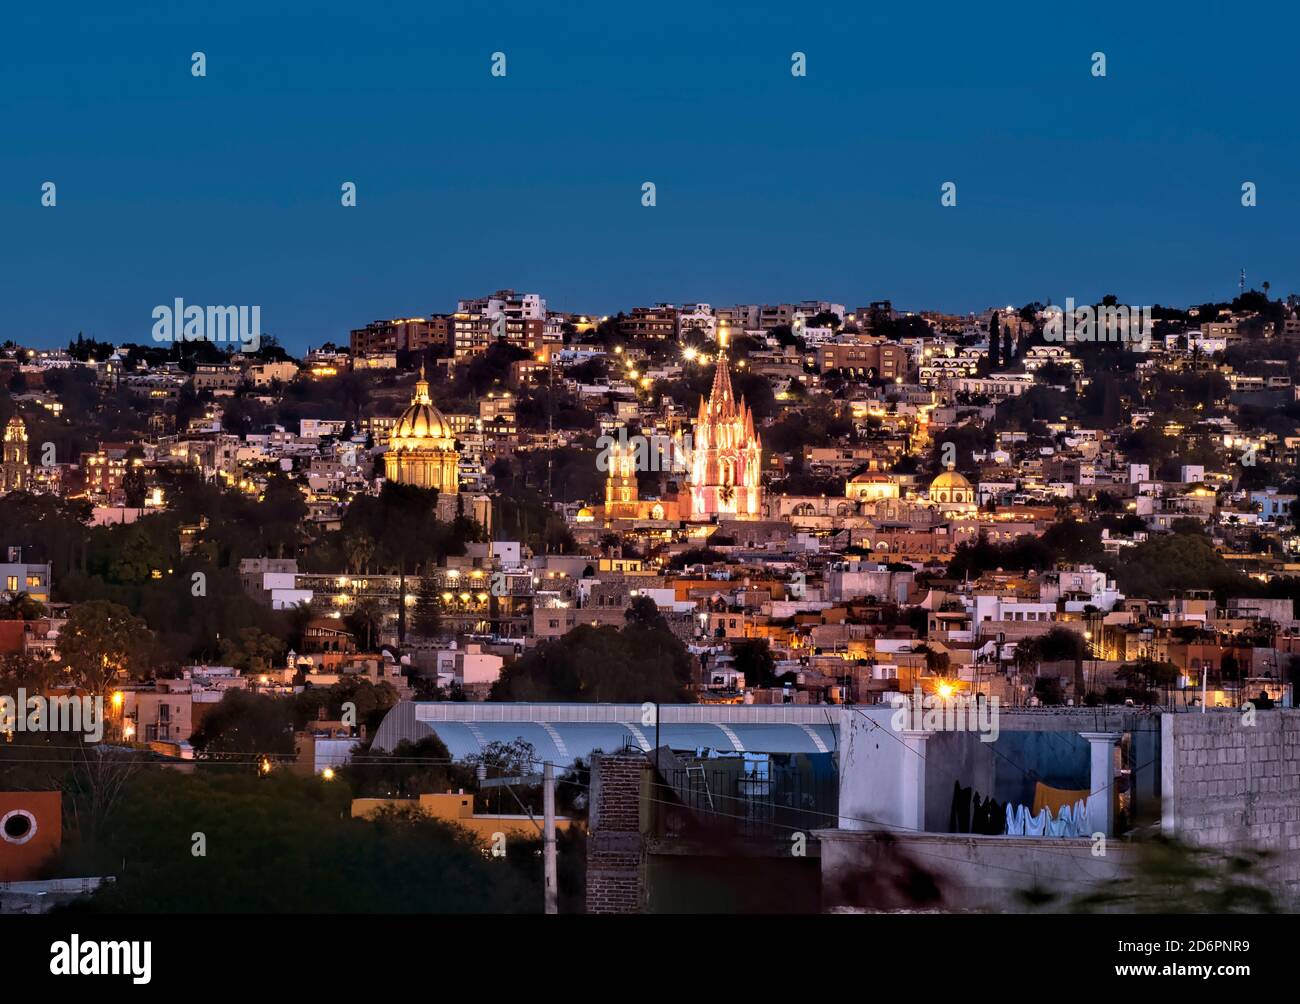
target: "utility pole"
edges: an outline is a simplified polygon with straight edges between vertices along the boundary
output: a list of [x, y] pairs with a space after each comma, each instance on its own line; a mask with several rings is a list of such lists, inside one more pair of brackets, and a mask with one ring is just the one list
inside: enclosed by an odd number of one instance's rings
[[552, 915], [558, 913], [556, 840], [555, 821], [555, 788], [554, 765], [549, 761], [544, 764], [543, 779], [544, 821], [544, 874], [545, 914]]

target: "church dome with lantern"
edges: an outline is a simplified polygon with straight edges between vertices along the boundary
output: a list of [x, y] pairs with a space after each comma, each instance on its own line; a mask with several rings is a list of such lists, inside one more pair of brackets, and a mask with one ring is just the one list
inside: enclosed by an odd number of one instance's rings
[[955, 470], [950, 469], [937, 476], [930, 485], [929, 500], [940, 505], [972, 505], [975, 500], [975, 490], [967, 478]]
[[422, 366], [410, 405], [403, 411], [392, 431], [385, 456], [385, 475], [388, 480], [446, 492], [458, 491], [458, 457], [453, 430], [447, 420], [433, 404], [429, 394], [429, 386]]
[[406, 446], [416, 446], [428, 440], [455, 439], [445, 418], [431, 402], [426, 393], [422, 401], [418, 395], [401, 415], [390, 438], [390, 442]]

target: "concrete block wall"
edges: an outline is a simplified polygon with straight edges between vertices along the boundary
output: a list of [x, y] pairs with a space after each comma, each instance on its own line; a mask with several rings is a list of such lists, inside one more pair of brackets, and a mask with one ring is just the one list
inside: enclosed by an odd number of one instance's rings
[[595, 754], [592, 759], [586, 887], [586, 913], [636, 913], [642, 910], [645, 888], [644, 876], [645, 850], [642, 829], [642, 804], [649, 766], [644, 754]]
[[1255, 724], [1248, 725], [1241, 711], [1226, 711], [1162, 715], [1162, 830], [1190, 842], [1228, 850], [1252, 848], [1274, 852], [1273, 878], [1284, 888], [1278, 890], [1295, 901], [1300, 895], [1300, 709], [1279, 709], [1255, 712]]

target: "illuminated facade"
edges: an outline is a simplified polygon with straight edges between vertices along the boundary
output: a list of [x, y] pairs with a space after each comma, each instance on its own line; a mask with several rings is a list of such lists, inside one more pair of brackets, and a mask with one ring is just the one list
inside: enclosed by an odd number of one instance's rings
[[845, 498], [871, 502], [887, 499], [896, 499], [900, 497], [899, 484], [894, 476], [886, 472], [867, 471], [859, 474], [845, 482]]
[[638, 488], [635, 464], [635, 451], [631, 449], [621, 449], [617, 443], [612, 446], [609, 456], [609, 467], [606, 484], [604, 513], [607, 519], [620, 518], [633, 518], [637, 517]]
[[761, 462], [761, 439], [755, 430], [751, 411], [743, 400], [737, 401], [734, 395], [725, 352], [718, 357], [712, 389], [707, 402], [702, 399], [694, 428], [690, 469], [687, 479], [684, 519], [705, 520], [720, 516], [747, 519], [760, 519], [762, 508]]
[[28, 437], [24, 422], [16, 415], [9, 420], [4, 429], [2, 451], [2, 463], [0, 463], [0, 492], [27, 490], [29, 486]]
[[[605, 504], [600, 514], [606, 527], [616, 520], [657, 521], [678, 519], [678, 502], [674, 499], [640, 499], [637, 475], [638, 463], [645, 463], [646, 451], [638, 451], [636, 445], [615, 443], [611, 445], [608, 456], [608, 470], [605, 489]], [[596, 515], [585, 508], [578, 516], [578, 522], [591, 522]]]
[[438, 490], [442, 493], [458, 493], [458, 458], [453, 430], [445, 418], [432, 403], [422, 366], [411, 403], [399, 418], [390, 435], [388, 449], [385, 454], [385, 477], [390, 481]]

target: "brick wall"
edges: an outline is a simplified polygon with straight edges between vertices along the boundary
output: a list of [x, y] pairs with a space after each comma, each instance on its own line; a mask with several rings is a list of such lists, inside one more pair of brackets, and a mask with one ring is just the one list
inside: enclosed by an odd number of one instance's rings
[[1274, 852], [1274, 867], [1282, 896], [1300, 897], [1300, 709], [1283, 709], [1255, 712], [1255, 725], [1247, 725], [1242, 714], [1235, 711], [1162, 715], [1162, 829], [1189, 841], [1225, 849], [1256, 848]]
[[644, 843], [642, 833], [642, 794], [648, 764], [643, 754], [594, 754], [592, 764], [589, 815], [589, 831], [586, 882], [586, 913], [635, 913], [641, 910], [644, 897]]

